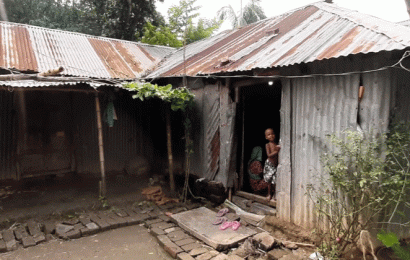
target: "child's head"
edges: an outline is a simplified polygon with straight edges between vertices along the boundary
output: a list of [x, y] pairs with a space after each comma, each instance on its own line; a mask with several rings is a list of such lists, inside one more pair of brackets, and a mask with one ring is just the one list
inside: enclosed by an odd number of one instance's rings
[[275, 139], [275, 134], [272, 128], [269, 128], [265, 130], [265, 137], [268, 141], [273, 142]]

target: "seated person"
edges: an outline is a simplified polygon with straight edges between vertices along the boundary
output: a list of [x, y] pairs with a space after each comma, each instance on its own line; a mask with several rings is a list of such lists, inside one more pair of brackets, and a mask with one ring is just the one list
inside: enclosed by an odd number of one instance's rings
[[253, 148], [252, 152], [251, 157], [248, 163], [248, 168], [249, 180], [251, 188], [253, 192], [258, 192], [263, 191], [267, 189], [269, 185], [263, 178], [262, 154], [262, 147], [258, 146], [257, 146]]

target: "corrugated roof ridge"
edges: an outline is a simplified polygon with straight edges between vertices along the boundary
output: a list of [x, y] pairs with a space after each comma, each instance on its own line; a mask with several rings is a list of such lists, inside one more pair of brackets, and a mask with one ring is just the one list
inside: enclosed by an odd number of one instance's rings
[[[406, 41], [401, 37], [401, 41], [396, 40], [396, 39], [387, 33], [383, 31], [370, 27], [362, 22], [358, 21], [353, 17], [345, 16], [348, 14], [361, 14], [359, 15], [368, 19], [375, 19], [382, 23], [386, 23], [393, 27], [400, 27], [400, 29], [408, 30], [410, 36], [410, 29], [406, 26], [396, 23], [388, 21], [372, 15], [361, 13], [357, 11], [341, 7], [333, 3], [317, 2], [309, 5], [315, 6], [321, 10], [325, 12], [331, 13], [336, 15], [342, 19], [345, 19], [356, 24], [374, 32], [384, 35], [390, 39], [400, 44], [405, 45], [401, 42], [405, 41], [407, 42], [406, 46], [410, 45], [410, 37]], [[342, 14], [337, 11], [346, 11]], [[402, 34], [399, 35], [402, 36]]]
[[176, 48], [167, 46], [158, 45], [154, 45], [135, 41], [131, 41], [127, 40], [112, 38], [101, 36], [97, 36], [78, 32], [66, 31], [64, 30], [47, 28], [33, 25], [18, 23], [6, 21], [0, 21], [0, 23], [13, 25], [25, 27], [38, 29], [40, 30], [58, 32], [58, 33], [73, 34], [81, 36], [84, 36], [88, 38], [93, 38], [110, 41], [117, 41], [136, 44], [139, 45], [150, 47], [157, 47], [169, 49], [174, 50], [176, 50]]

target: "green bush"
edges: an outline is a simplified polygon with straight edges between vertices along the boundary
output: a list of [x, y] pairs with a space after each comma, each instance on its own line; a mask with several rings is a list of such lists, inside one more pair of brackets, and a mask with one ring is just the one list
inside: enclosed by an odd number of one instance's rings
[[[320, 223], [319, 230], [322, 235], [322, 244], [331, 249], [333, 255], [336, 247], [339, 254], [358, 243], [361, 230], [370, 230], [376, 222], [391, 223], [392, 216], [399, 213], [398, 206], [406, 202], [409, 184], [409, 154], [410, 134], [404, 130], [404, 125], [393, 127], [390, 133], [383, 135], [374, 135], [370, 133], [363, 133], [352, 131], [345, 131], [339, 134], [339, 138], [336, 134], [329, 135], [332, 151], [322, 154], [322, 164], [325, 175], [321, 176], [318, 183], [308, 185], [307, 194], [314, 200], [317, 210]], [[325, 255], [327, 250], [322, 250]]]

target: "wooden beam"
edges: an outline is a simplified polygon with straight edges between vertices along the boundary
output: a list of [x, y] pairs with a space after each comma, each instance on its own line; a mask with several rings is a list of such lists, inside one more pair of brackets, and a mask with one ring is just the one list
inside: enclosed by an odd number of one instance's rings
[[100, 191], [100, 197], [106, 198], [106, 181], [105, 170], [104, 149], [103, 140], [102, 123], [101, 114], [100, 103], [98, 95], [98, 93], [95, 93], [95, 98], [96, 116], [97, 120], [98, 136], [99, 151], [100, 167], [101, 174]]
[[271, 200], [268, 202], [267, 203], [266, 197], [260, 196], [255, 194], [249, 193], [242, 191], [237, 191], [235, 194], [235, 195], [246, 198], [247, 199], [255, 201], [259, 203], [273, 207], [277, 208], [276, 207], [276, 202], [277, 201]]

